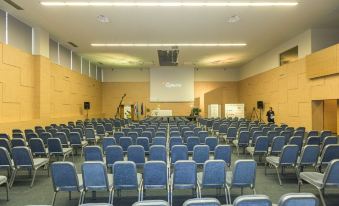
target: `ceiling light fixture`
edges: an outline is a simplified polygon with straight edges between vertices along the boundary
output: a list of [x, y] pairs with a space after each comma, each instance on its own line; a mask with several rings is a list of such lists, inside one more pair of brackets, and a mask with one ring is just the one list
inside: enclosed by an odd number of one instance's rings
[[234, 15], [232, 16], [227, 19], [228, 23], [235, 23], [239, 21], [240, 21], [240, 17], [238, 15]]
[[287, 6], [297, 6], [299, 2], [96, 2], [84, 1], [80, 2], [68, 1], [40, 1], [41, 5], [46, 6], [52, 6], [56, 7], [65, 6], [90, 6], [113, 7], [257, 7], [278, 6], [284, 7]]
[[101, 22], [102, 23], [109, 23], [110, 21], [110, 20], [107, 16], [103, 15], [98, 15], [97, 17], [97, 21]]
[[172, 43], [163, 44], [161, 43], [130, 43], [110, 44], [106, 44], [94, 43], [90, 45], [94, 47], [171, 47], [175, 46], [182, 47], [243, 47], [248, 45], [245, 43], [176, 43], [178, 44]]

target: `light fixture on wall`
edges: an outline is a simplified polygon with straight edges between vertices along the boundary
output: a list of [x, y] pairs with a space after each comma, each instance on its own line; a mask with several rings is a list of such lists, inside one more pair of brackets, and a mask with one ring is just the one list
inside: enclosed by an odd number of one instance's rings
[[104, 44], [100, 43], [92, 43], [91, 46], [94, 47], [170, 47], [174, 46], [189, 47], [243, 47], [248, 45], [245, 43], [165, 43], [167, 44], [159, 43], [108, 43]]
[[68, 1], [41, 1], [41, 5], [46, 6], [52, 6], [56, 7], [65, 6], [71, 6], [76, 7], [74, 6], [83, 7], [89, 6], [102, 7], [269, 7], [273, 6], [282, 7], [297, 6], [299, 2], [251, 2], [234, 2], [236, 1], [230, 2], [173, 2], [122, 2], [124, 1], [118, 2], [98, 2], [84, 1], [80, 2]]

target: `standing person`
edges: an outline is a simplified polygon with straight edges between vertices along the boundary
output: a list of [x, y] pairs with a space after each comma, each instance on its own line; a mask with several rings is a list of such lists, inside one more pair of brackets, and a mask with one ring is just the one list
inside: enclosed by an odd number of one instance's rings
[[275, 121], [275, 114], [272, 107], [270, 107], [269, 112], [268, 110], [266, 115], [267, 117], [267, 121], [270, 123], [274, 123]]

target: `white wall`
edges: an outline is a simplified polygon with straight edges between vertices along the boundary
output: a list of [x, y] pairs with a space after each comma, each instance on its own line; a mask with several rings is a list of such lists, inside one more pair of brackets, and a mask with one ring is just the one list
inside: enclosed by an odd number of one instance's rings
[[314, 28], [316, 29], [312, 29], [311, 38], [312, 36], [312, 52], [315, 52], [328, 47], [335, 44], [339, 43], [339, 28]]
[[263, 54], [259, 56], [242, 67], [239, 72], [239, 80], [241, 80], [249, 77], [269, 70], [280, 66], [280, 62], [279, 57], [281, 53], [293, 47], [298, 46], [299, 58], [303, 58], [307, 55], [311, 54], [312, 50], [311, 30], [308, 30], [291, 39], [270, 50]]
[[46, 57], [49, 58], [49, 33], [46, 31], [40, 28], [33, 28], [33, 40], [34, 38], [33, 45], [33, 52], [31, 52], [35, 55], [41, 55]]
[[[103, 82], [150, 82], [150, 74], [149, 69], [143, 69], [121, 68], [117, 68], [111, 69], [107, 68], [103, 68]], [[238, 79], [238, 68], [226, 69], [211, 68], [207, 69], [196, 69], [195, 72], [195, 78], [194, 76], [195, 81], [237, 81]]]

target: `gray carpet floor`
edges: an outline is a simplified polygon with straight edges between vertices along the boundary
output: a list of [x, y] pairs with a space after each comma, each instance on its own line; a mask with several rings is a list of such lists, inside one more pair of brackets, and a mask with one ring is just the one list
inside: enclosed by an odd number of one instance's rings
[[[53, 190], [51, 178], [47, 176], [47, 172], [39, 169], [33, 188], [29, 187], [31, 179], [26, 171], [19, 172], [12, 188], [10, 191], [10, 199], [7, 203], [5, 194], [6, 195], [4, 187], [0, 187], [0, 205], [5, 206], [43, 205], [50, 205], [53, 197]], [[273, 203], [277, 203], [282, 194], [298, 192], [297, 178], [293, 169], [286, 169], [285, 174], [282, 176], [283, 186], [280, 187], [276, 173], [274, 169], [269, 169], [267, 174], [265, 177], [263, 164], [258, 164], [256, 176], [256, 188], [257, 194], [264, 194], [269, 196]], [[137, 192], [131, 191], [123, 192], [121, 198], [114, 197], [114, 206], [130, 206], [137, 201]], [[78, 204], [79, 193], [72, 193], [72, 199], [69, 201], [68, 194], [60, 192], [57, 197], [55, 205], [64, 206], [74, 206]], [[173, 205], [180, 206], [186, 200], [192, 198], [192, 191], [179, 191], [174, 191]], [[338, 206], [339, 202], [338, 189], [336, 188], [326, 190], [325, 198], [328, 206]], [[108, 192], [98, 192], [96, 199], [92, 199], [91, 194], [87, 193], [85, 202], [108, 202]], [[149, 191], [146, 195], [145, 199], [161, 199], [166, 200], [167, 196], [165, 191]], [[205, 197], [216, 197], [223, 204], [225, 204], [225, 197], [223, 194], [219, 196], [216, 195], [216, 190], [204, 190], [202, 196]], [[320, 197], [316, 189], [312, 186], [305, 183], [304, 184], [301, 191], [313, 193], [318, 197]], [[231, 189], [232, 202], [236, 197], [241, 196], [240, 189]], [[238, 157], [235, 153], [231, 156], [233, 162], [238, 159], [249, 159], [250, 157], [242, 154]], [[83, 161], [79, 155], [75, 158], [77, 170], [80, 171], [80, 166]], [[251, 189], [244, 189], [244, 194], [252, 194]], [[306, 170], [312, 171], [312, 168]], [[7, 173], [1, 172], [3, 175]]]

